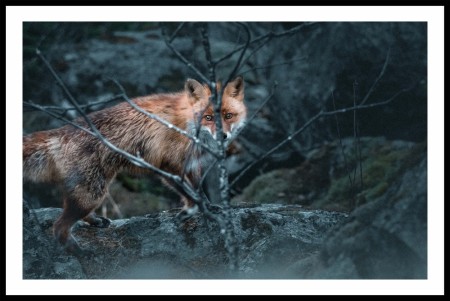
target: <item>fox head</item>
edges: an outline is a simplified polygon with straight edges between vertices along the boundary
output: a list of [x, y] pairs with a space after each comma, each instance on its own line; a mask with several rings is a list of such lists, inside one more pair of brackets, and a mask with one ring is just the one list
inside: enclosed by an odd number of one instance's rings
[[[225, 141], [229, 141], [237, 131], [244, 123], [247, 111], [244, 102], [244, 79], [240, 76], [229, 82], [223, 90], [221, 111], [220, 116], [222, 120], [223, 137]], [[207, 131], [215, 140], [217, 137], [215, 118], [217, 118], [214, 110], [214, 106], [210, 100], [211, 94], [210, 88], [206, 85], [202, 85], [197, 81], [192, 79], [188, 79], [185, 84], [185, 89], [194, 112], [195, 128], [200, 130], [200, 136], [203, 136]], [[217, 90], [220, 91], [220, 84], [217, 84]]]

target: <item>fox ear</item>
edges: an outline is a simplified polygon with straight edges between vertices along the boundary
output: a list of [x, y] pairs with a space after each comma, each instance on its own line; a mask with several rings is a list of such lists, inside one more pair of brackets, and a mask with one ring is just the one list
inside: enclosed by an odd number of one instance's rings
[[207, 97], [207, 91], [206, 91], [204, 86], [202, 85], [197, 81], [193, 79], [187, 79], [185, 83], [185, 90], [189, 98], [190, 98], [196, 101], [203, 98]]
[[237, 76], [234, 80], [229, 82], [225, 88], [224, 92], [224, 96], [229, 96], [237, 99], [238, 100], [243, 101], [244, 99], [244, 81], [242, 76]]

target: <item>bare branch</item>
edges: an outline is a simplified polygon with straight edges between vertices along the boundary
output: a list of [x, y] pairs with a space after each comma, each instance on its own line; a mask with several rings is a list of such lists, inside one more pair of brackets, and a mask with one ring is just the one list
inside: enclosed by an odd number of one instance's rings
[[372, 93], [375, 87], [383, 76], [385, 72], [389, 61], [391, 48], [389, 48], [387, 53], [386, 56], [384, 64], [380, 73], [370, 88], [363, 100], [361, 101], [360, 105], [364, 105]]
[[375, 107], [385, 105], [389, 103], [394, 100], [397, 96], [403, 93], [412, 89], [411, 87], [400, 90], [390, 98], [384, 101], [379, 102], [366, 105], [359, 105], [345, 108], [327, 112], [321, 111], [314, 116], [310, 119], [300, 128], [287, 137], [277, 145], [271, 149], [258, 159], [249, 164], [246, 168], [242, 170], [240, 174], [236, 177], [230, 185], [232, 186], [252, 167], [257, 163], [262, 160], [269, 156], [293, 138], [302, 132], [306, 129], [318, 119], [327, 116], [331, 116], [336, 114], [340, 114], [357, 110], [366, 109]]
[[212, 90], [216, 90], [216, 81], [215, 70], [215, 66], [212, 59], [208, 31], [208, 24], [204, 23], [201, 29], [203, 48], [204, 48], [206, 60], [208, 66], [210, 83], [211, 87]]
[[[105, 100], [90, 102], [86, 104], [82, 105], [81, 104], [79, 108], [86, 109], [96, 106], [105, 105], [109, 103], [123, 98], [123, 94], [119, 94], [111, 97]], [[60, 114], [64, 114], [68, 111], [77, 110], [77, 108], [73, 107], [50, 106], [49, 106], [41, 106], [40, 105], [41, 109], [56, 111], [60, 111]], [[25, 102], [24, 103], [25, 105], [29, 105], [29, 103]]]
[[266, 98], [254, 112], [244, 123], [236, 132], [235, 136], [233, 137], [235, 138], [237, 137], [256, 116], [267, 103], [273, 96], [278, 85], [278, 82], [274, 82], [272, 89], [270, 93]]
[[[249, 42], [249, 45], [257, 43], [265, 39], [270, 38], [270, 39], [274, 38], [278, 38], [283, 36], [290, 35], [296, 33], [305, 27], [315, 24], [315, 22], [307, 22], [302, 24], [285, 31], [277, 33], [272, 32], [272, 31], [264, 35], [258, 37]], [[243, 45], [225, 55], [219, 59], [215, 61], [216, 65], [224, 61], [229, 58], [237, 52], [242, 50], [247, 45]]]
[[170, 38], [169, 39], [169, 43], [172, 43], [175, 38], [179, 32], [185, 24], [185, 22], [180, 23], [179, 25], [172, 34]]
[[[123, 218], [123, 215], [119, 207], [109, 192], [107, 192], [106, 197], [107, 201], [111, 203], [113, 210], [119, 218]], [[103, 212], [103, 217], [107, 217], [107, 212], [106, 203], [104, 203], [103, 206], [102, 210]]]
[[215, 65], [212, 60], [207, 24], [201, 29], [206, 58], [209, 69], [210, 77], [211, 97], [213, 101], [216, 116], [215, 120], [216, 130], [216, 138], [220, 156], [217, 158], [219, 171], [219, 183], [220, 197], [222, 202], [221, 219], [217, 216], [215, 219], [218, 223], [224, 236], [224, 242], [229, 258], [229, 263], [230, 271], [236, 272], [239, 264], [238, 259], [238, 249], [235, 235], [235, 231], [230, 212], [230, 188], [228, 180], [228, 171], [226, 167], [226, 155], [225, 150], [226, 146], [224, 142], [223, 134], [223, 128], [221, 115], [222, 99], [223, 88], [224, 89], [239, 66], [241, 60], [246, 49], [244, 49], [234, 69], [225, 83], [218, 92], [216, 88]]
[[199, 78], [206, 83], [208, 83], [208, 78], [199, 70], [188, 60], [175, 48], [169, 40], [163, 27], [161, 27], [162, 35], [167, 46], [178, 58], [179, 59], [196, 74]]
[[146, 168], [151, 170], [157, 174], [171, 180], [184, 190], [194, 201], [199, 202], [200, 197], [190, 185], [186, 185], [179, 176], [164, 171], [158, 168], [147, 162], [140, 157], [139, 156], [135, 156], [117, 147], [113, 144], [101, 134], [91, 120], [87, 115], [80, 107], [77, 101], [71, 94], [60, 77], [56, 73], [53, 68], [41, 53], [38, 49], [36, 52], [39, 57], [44, 63], [65, 93], [78, 112], [90, 127], [92, 131], [85, 131], [98, 139], [111, 150], [122, 155], [125, 158], [135, 165], [139, 167]]
[[87, 129], [82, 126], [67, 119], [59, 115], [48, 110], [43, 106], [38, 105], [33, 103], [30, 101], [28, 102], [22, 102], [26, 105], [35, 109], [43, 112], [49, 115], [54, 118], [62, 121], [88, 133], [89, 134], [95, 136], [95, 133]]
[[[355, 109], [353, 112], [353, 131], [355, 148], [355, 153], [359, 152], [358, 151], [358, 144], [356, 143], [357, 131], [356, 133], [357, 116], [357, 112]], [[356, 106], [357, 91], [357, 87], [358, 83], [355, 81], [353, 84], [353, 106]], [[356, 167], [354, 170], [353, 181], [355, 184], [356, 182], [356, 169], [357, 171]], [[353, 187], [354, 190], [357, 188], [355, 187]], [[356, 191], [353, 192], [356, 194]]]
[[113, 79], [113, 81], [119, 88], [122, 92], [122, 96], [124, 100], [130, 104], [134, 109], [142, 113], [148, 117], [157, 121], [161, 123], [167, 127], [185, 136], [194, 142], [194, 143], [199, 145], [214, 156], [216, 157], [218, 156], [217, 152], [212, 149], [207, 145], [201, 142], [197, 137], [190, 134], [186, 131], [178, 127], [156, 115], [144, 110], [135, 104], [127, 95], [122, 85], [117, 81]]
[[252, 50], [243, 61], [241, 65], [241, 68], [249, 61], [251, 57], [255, 54], [272, 39], [271, 38], [270, 36], [264, 41], [263, 41], [253, 49]]
[[[340, 127], [338, 119], [338, 115], [336, 114], [335, 116], [336, 126], [338, 137], [342, 154], [344, 160], [344, 164], [349, 178], [350, 186], [353, 187], [353, 182], [351, 176], [349, 167], [347, 161], [347, 156], [346, 156], [342, 142], [342, 138], [340, 132]], [[333, 109], [336, 110], [336, 108], [335, 99], [334, 94], [332, 90], [332, 95]]]
[[[278, 84], [279, 83], [275, 82], [272, 87], [272, 88], [271, 92], [261, 104], [253, 113], [244, 123], [237, 131], [233, 138], [233, 139], [237, 138], [240, 134], [246, 127], [257, 115], [261, 110], [273, 96], [275, 92], [276, 88]], [[208, 168], [202, 176], [200, 183], [204, 183], [205, 180], [208, 174], [212, 169], [213, 166], [218, 162], [217, 158]], [[229, 185], [231, 186], [234, 184], [232, 183]], [[232, 139], [230, 142], [231, 143]]]
[[90, 127], [92, 128], [94, 126], [91, 121], [84, 113], [84, 111], [79, 105], [66, 86], [62, 80], [52, 67], [45, 57], [42, 55], [40, 50], [36, 48], [36, 53], [37, 55], [43, 62], [49, 70], [57, 82], [58, 84], [67, 96], [72, 105], [77, 109]]
[[247, 35], [246, 42], [242, 48], [241, 54], [240, 55], [236, 63], [234, 68], [230, 74], [228, 79], [224, 85], [225, 87], [228, 82], [229, 81], [236, 76], [237, 71], [240, 69], [242, 60], [250, 44], [251, 36], [251, 34], [248, 25], [245, 23], [239, 22], [238, 24], [243, 27]]
[[[353, 123], [354, 129], [354, 139], [356, 154], [358, 156], [359, 160], [360, 182], [361, 186], [360, 189], [362, 189], [363, 182], [362, 177], [363, 177], [362, 170], [362, 166], [360, 140], [359, 128], [358, 125], [357, 113], [356, 109], [353, 113], [354, 121], [353, 119], [354, 125]], [[376, 83], [381, 77], [384, 72], [385, 68], [387, 64], [387, 60], [386, 59], [385, 65], [382, 72], [375, 82], [371, 89], [373, 88]], [[354, 106], [356, 106], [356, 101], [357, 95], [356, 97], [357, 92], [355, 87], [354, 98]], [[353, 182], [356, 184], [356, 173], [357, 169], [355, 166]], [[356, 196], [356, 186], [355, 184], [354, 191], [354, 196]], [[368, 98], [369, 93], [366, 97]], [[388, 54], [389, 56], [389, 51]]]
[[249, 69], [238, 73], [241, 74], [241, 75], [255, 70], [265, 69], [273, 67], [277, 67], [278, 66], [290, 64], [295, 62], [300, 61], [305, 59], [305, 57], [301, 57], [301, 58], [291, 60], [283, 62], [277, 63], [275, 63], [259, 67], [249, 68], [251, 69]]

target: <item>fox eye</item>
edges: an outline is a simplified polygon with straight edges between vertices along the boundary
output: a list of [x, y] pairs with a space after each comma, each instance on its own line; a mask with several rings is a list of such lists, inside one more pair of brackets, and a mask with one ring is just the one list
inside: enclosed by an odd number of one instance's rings
[[231, 119], [233, 116], [233, 114], [231, 113], [226, 113], [225, 115], [225, 119]]
[[213, 119], [213, 115], [205, 115], [204, 118], [208, 121], [214, 120]]

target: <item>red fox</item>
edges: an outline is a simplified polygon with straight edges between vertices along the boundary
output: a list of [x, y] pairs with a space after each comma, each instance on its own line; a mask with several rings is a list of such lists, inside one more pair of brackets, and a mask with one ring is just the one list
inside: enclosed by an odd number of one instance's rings
[[[108, 227], [111, 220], [96, 216], [93, 212], [103, 202], [109, 184], [119, 171], [124, 170], [134, 173], [144, 173], [148, 170], [136, 166], [119, 154], [111, 150], [97, 138], [71, 125], [67, 125], [60, 128], [32, 133], [23, 137], [23, 180], [38, 182], [51, 182], [62, 185], [64, 208], [62, 214], [54, 224], [53, 231], [57, 240], [70, 251], [82, 251], [70, 231], [75, 222], [82, 219], [93, 226]], [[206, 165], [211, 156], [199, 146], [193, 144], [189, 138], [138, 111], [126, 101], [115, 106], [91, 113], [88, 117], [103, 136], [116, 146], [134, 155], [138, 155], [154, 166], [163, 170], [180, 176], [184, 175], [191, 184], [197, 185], [200, 177], [201, 167]], [[179, 128], [199, 137], [202, 142], [212, 147], [217, 146], [214, 108], [210, 101], [211, 91], [207, 85], [203, 85], [192, 79], [188, 79], [182, 92], [166, 94], [158, 94], [135, 98], [133, 102], [145, 111], [157, 115]], [[244, 103], [244, 83], [242, 77], [237, 77], [223, 89], [221, 113], [224, 141], [230, 141], [246, 119], [246, 107]], [[191, 207], [195, 204], [179, 191], [186, 209]], [[76, 123], [88, 128], [87, 122], [77, 118]], [[201, 126], [197, 126], [199, 119]]]

